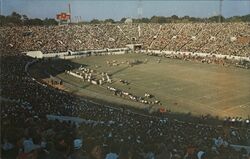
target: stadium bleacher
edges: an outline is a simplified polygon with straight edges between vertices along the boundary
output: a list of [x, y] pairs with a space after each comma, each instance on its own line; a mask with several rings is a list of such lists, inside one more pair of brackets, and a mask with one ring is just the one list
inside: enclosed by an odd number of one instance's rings
[[247, 23], [224, 23], [220, 24], [212, 23], [177, 23], [175, 24], [133, 24], [129, 25], [123, 24], [109, 24], [87, 25], [59, 26], [40, 27], [36, 26], [32, 27], [1, 27], [2, 36], [5, 37], [4, 44], [8, 46], [8, 48], [21, 52], [31, 50], [39, 50], [44, 53], [57, 52], [63, 52], [69, 50], [76, 51], [80, 51], [88, 49], [119, 48], [123, 47], [127, 44], [132, 43], [142, 43], [145, 50], [146, 48], [173, 51], [182, 51], [199, 52], [243, 56], [249, 57], [250, 47], [250, 34]]

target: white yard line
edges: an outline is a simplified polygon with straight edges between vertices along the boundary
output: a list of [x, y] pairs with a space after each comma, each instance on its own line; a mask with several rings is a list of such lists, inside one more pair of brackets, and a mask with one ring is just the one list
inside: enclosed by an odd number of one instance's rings
[[239, 105], [232, 107], [229, 108], [224, 110], [224, 112], [228, 112], [233, 110], [243, 108], [250, 107], [249, 103], [250, 105], [250, 102], [247, 102], [247, 103]]

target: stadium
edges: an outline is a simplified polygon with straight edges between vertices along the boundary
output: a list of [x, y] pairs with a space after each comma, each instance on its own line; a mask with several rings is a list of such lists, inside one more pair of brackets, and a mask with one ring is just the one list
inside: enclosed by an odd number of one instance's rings
[[[1, 54], [1, 152], [2, 158], [55, 158], [70, 159], [74, 158], [101, 159], [130, 159], [159, 159], [221, 159], [247, 159], [250, 154], [250, 59], [250, 35], [249, 22], [231, 22], [215, 23], [209, 22], [185, 23], [135, 23], [130, 18], [123, 23], [73, 24], [65, 24], [65, 19], [60, 25], [40, 26], [26, 25], [16, 26], [12, 24], [0, 26]], [[70, 14], [63, 13], [56, 16], [59, 17], [70, 18]]]
[[[116, 104], [123, 105], [132, 105], [140, 109], [148, 109], [149, 112], [154, 112], [158, 109], [165, 109], [172, 112], [192, 113], [198, 115], [204, 115], [211, 114], [215, 116], [217, 115], [221, 117], [230, 116], [241, 116], [247, 118], [250, 113], [249, 110], [249, 85], [247, 84], [249, 79], [249, 71], [241, 68], [227, 68], [212, 64], [207, 64], [188, 61], [182, 61], [156, 56], [132, 53], [128, 53], [120, 55], [110, 55], [82, 57], [68, 61], [56, 61], [41, 64], [39, 63], [32, 66], [30, 69], [34, 78], [42, 80], [51, 84], [60, 80], [65, 84], [59, 85], [64, 89], [76, 94], [91, 98], [96, 98], [108, 102], [112, 102], [116, 101]], [[152, 97], [148, 98], [145, 96], [148, 92]], [[110, 91], [109, 86], [118, 90]], [[130, 94], [138, 98], [133, 100]], [[42, 77], [34, 76], [39, 73]], [[65, 71], [71, 71], [71, 73], [65, 73]], [[137, 59], [139, 64], [134, 63]], [[227, 82], [223, 81], [226, 79], [230, 80]], [[88, 72], [90, 77], [86, 77]], [[71, 65], [73, 68], [66, 67]], [[60, 82], [57, 84], [52, 84], [57, 86]], [[154, 102], [159, 100], [159, 103]]]

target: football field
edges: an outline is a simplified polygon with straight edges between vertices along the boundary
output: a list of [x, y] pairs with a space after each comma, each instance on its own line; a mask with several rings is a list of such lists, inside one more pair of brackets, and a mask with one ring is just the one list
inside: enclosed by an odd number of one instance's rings
[[[233, 117], [235, 116], [248, 117], [250, 114], [250, 70], [233, 67], [225, 67], [213, 64], [204, 64], [196, 62], [187, 61], [149, 56], [141, 54], [126, 54], [122, 55], [94, 56], [72, 59], [68, 62], [72, 63], [78, 66], [82, 65], [100, 72], [106, 72], [111, 75], [113, 82], [112, 84], [104, 84], [103, 86], [93, 85], [87, 82], [84, 82], [74, 77], [62, 72], [57, 74], [55, 70], [63, 70], [67, 62], [49, 61], [50, 65], [38, 64], [33, 67], [32, 71], [42, 70], [47, 69], [50, 73], [55, 75], [64, 81], [64, 89], [79, 95], [99, 99], [106, 101], [143, 108], [149, 106], [116, 96], [106, 89], [105, 86], [111, 86], [131, 93], [138, 96], [144, 96], [145, 92], [151, 94], [162, 103], [161, 107], [165, 107], [173, 112], [188, 113], [190, 112], [197, 115], [202, 114], [209, 114], [222, 117], [229, 116]], [[136, 59], [143, 62], [132, 67], [127, 64], [126, 61], [132, 61]], [[119, 65], [115, 66], [111, 66], [107, 64], [107, 61], [114, 61]], [[120, 79], [129, 81], [128, 85], [119, 82]], [[48, 67], [52, 65], [54, 67]]]

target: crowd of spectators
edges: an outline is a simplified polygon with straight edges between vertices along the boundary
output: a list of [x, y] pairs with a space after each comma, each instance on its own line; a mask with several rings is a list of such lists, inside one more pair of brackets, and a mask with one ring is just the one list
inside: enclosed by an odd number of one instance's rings
[[[1, 27], [0, 43], [1, 47], [1, 74], [0, 78], [1, 84], [1, 158], [35, 159], [140, 159], [238, 159], [246, 159], [250, 156], [246, 149], [234, 150], [231, 144], [250, 145], [250, 127], [249, 123], [233, 125], [226, 120], [223, 126], [183, 122], [162, 116], [135, 113], [125, 109], [118, 109], [86, 101], [64, 91], [45, 85], [40, 84], [25, 72], [25, 65], [33, 59], [20, 53], [21, 51], [34, 50], [42, 50], [44, 53], [66, 51], [67, 49], [78, 50], [95, 48], [122, 47], [131, 41], [142, 42], [147, 47], [163, 49], [177, 49], [176, 46], [188, 49], [206, 50], [211, 45], [211, 51], [225, 51], [226, 54], [230, 54], [229, 49], [236, 51], [240, 48], [242, 52], [235, 52], [241, 56], [249, 56], [249, 46], [235, 42], [236, 47], [227, 46], [227, 42], [222, 41], [233, 36], [244, 36], [249, 35], [248, 25], [243, 23], [235, 24], [222, 24], [218, 27], [214, 24], [167, 24], [162, 26], [157, 24], [125, 25], [108, 25], [104, 24], [98, 25], [68, 26], [38, 27]], [[63, 122], [56, 120], [48, 120], [47, 115], [80, 117], [94, 122], [77, 124], [71, 121]], [[200, 37], [206, 39], [214, 30], [218, 31], [215, 36], [221, 44], [196, 40], [194, 46], [187, 38], [195, 33], [197, 39]], [[182, 45], [179, 37], [186, 37], [186, 44]], [[168, 37], [176, 36], [177, 41], [169, 41]], [[158, 41], [163, 38], [167, 38], [164, 44]], [[141, 31], [140, 36], [137, 30]]]
[[78, 51], [89, 49], [98, 49], [124, 47], [126, 44], [133, 43], [142, 43], [145, 50], [146, 49], [154, 49], [174, 51], [183, 51], [198, 52], [244, 56], [249, 57], [250, 47], [250, 40], [249, 23], [220, 23], [222, 24], [214, 23], [171, 23], [169, 24], [107, 24], [85, 25], [51, 26], [37, 26], [29, 27], [25, 26], [21, 27], [1, 27], [0, 30], [2, 34], [4, 44], [9, 47], [17, 51], [40, 50], [44, 53], [57, 52], [61, 52], [69, 50]]

